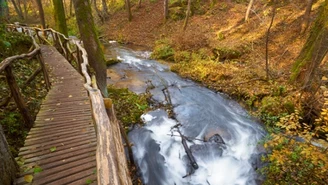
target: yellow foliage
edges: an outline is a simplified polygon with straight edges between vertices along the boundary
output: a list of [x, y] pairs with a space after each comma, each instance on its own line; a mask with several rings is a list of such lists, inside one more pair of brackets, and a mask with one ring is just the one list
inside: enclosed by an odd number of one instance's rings
[[[301, 122], [302, 118], [299, 112], [297, 111], [280, 119], [276, 126], [284, 130], [284, 134], [280, 133], [271, 133], [271, 139], [264, 144], [264, 147], [272, 151], [268, 156], [262, 159], [270, 164], [262, 169], [262, 171], [267, 177], [264, 184], [274, 184], [279, 181], [279, 184], [309, 184], [324, 185], [328, 184], [328, 156], [327, 148], [315, 146], [313, 144], [313, 139], [319, 136], [327, 141], [328, 131], [328, 99], [326, 98], [325, 97], [325, 102], [320, 115], [315, 121], [314, 125], [311, 127], [305, 123]], [[323, 95], [326, 97], [328, 93], [327, 88], [320, 88], [324, 90]]]

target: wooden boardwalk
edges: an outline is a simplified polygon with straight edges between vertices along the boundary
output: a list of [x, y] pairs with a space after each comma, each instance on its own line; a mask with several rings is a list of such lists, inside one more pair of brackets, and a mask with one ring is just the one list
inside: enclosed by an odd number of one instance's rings
[[[20, 175], [15, 184], [45, 184], [49, 185], [76, 184], [95, 184], [97, 179], [96, 168], [96, 149], [97, 141], [91, 113], [91, 108], [87, 92], [83, 87], [84, 81], [83, 77], [78, 73], [54, 47], [50, 46], [41, 46], [42, 56], [50, 71], [51, 89], [42, 104], [41, 109], [37, 116], [34, 126], [30, 131], [25, 141], [25, 145], [20, 150], [19, 155], [23, 164]], [[32, 177], [28, 175], [33, 175], [33, 183], [27, 183], [24, 177]]]

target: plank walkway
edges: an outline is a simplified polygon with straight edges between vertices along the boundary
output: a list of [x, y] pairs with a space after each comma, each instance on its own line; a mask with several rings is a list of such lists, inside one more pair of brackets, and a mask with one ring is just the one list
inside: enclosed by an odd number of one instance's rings
[[[76, 184], [96, 184], [96, 135], [92, 119], [90, 103], [87, 93], [83, 86], [84, 81], [83, 77], [79, 74], [55, 48], [51, 46], [41, 46], [42, 56], [50, 71], [49, 76], [52, 84], [51, 89], [43, 102], [40, 110], [37, 116], [34, 126], [30, 131], [25, 141], [25, 145], [20, 149], [19, 156], [23, 162], [20, 175], [16, 182], [17, 185], [26, 184], [33, 184], [38, 185], [45, 184], [49, 185]], [[33, 175], [33, 179], [32, 183], [27, 183], [23, 177], [31, 177], [27, 175]], [[34, 172], [42, 170], [39, 174]]]

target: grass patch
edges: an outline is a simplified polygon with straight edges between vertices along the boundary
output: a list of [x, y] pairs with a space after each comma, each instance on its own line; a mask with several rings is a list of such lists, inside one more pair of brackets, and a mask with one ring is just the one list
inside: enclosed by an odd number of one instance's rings
[[148, 103], [149, 95], [147, 94], [142, 94], [138, 95], [130, 91], [126, 88], [116, 88], [112, 85], [109, 85], [108, 87], [109, 99], [110, 97], [113, 101], [115, 108], [117, 116], [117, 118], [123, 122], [125, 128], [131, 126], [135, 124], [141, 124], [142, 122], [140, 116], [144, 113], [149, 109]]

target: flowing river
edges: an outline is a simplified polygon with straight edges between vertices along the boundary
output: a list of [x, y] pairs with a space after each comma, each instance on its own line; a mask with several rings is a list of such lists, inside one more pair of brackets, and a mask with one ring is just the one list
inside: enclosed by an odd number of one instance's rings
[[[260, 155], [264, 152], [258, 144], [265, 134], [260, 124], [256, 123], [235, 101], [231, 100], [224, 95], [205, 88], [192, 81], [184, 79], [169, 70], [169, 67], [154, 60], [148, 60], [150, 52], [129, 49], [112, 43], [106, 47], [106, 54], [118, 57], [122, 62], [112, 66], [107, 71], [108, 83], [121, 87], [125, 87], [136, 93], [144, 93], [148, 85], [153, 86], [150, 90], [154, 100], [166, 104], [171, 101], [175, 117], [169, 118], [167, 111], [162, 109], [153, 110], [141, 116], [146, 126], [131, 129], [129, 137], [133, 145], [133, 152], [135, 161], [138, 166], [140, 175], [144, 184], [149, 185], [251, 185], [260, 183], [260, 176], [255, 172], [260, 165]], [[191, 155], [187, 155], [186, 148], [183, 144], [182, 137]]]

